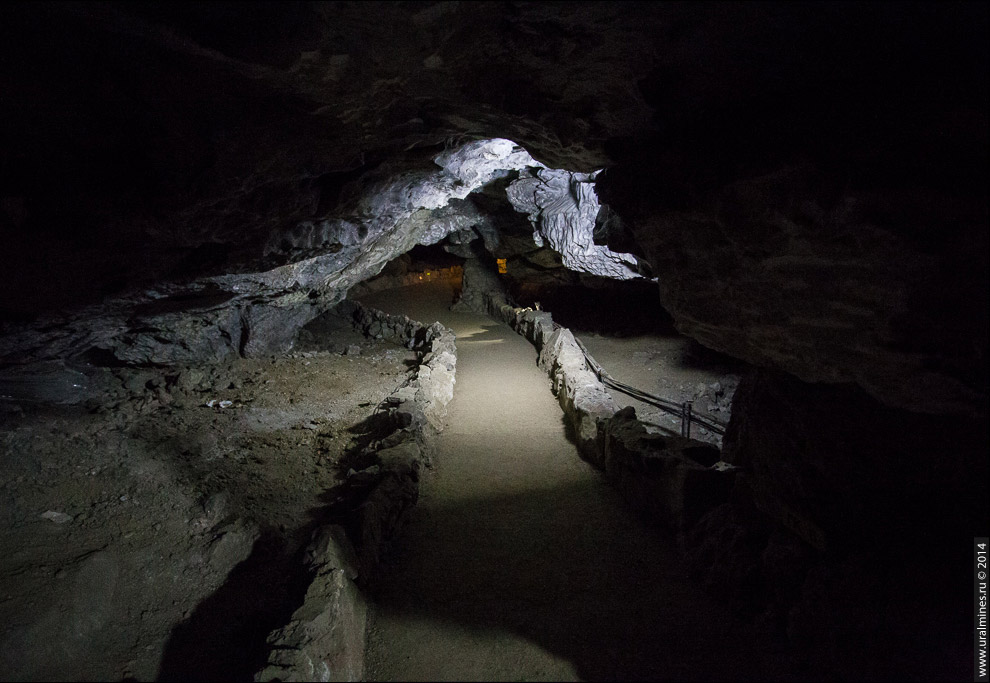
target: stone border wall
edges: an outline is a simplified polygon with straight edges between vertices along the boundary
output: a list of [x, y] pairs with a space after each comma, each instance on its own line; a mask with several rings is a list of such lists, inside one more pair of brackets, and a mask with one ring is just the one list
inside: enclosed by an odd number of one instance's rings
[[483, 297], [484, 313], [507, 324], [530, 341], [539, 353], [538, 363], [547, 373], [582, 457], [604, 473], [607, 481], [620, 491], [627, 503], [650, 520], [683, 535], [707, 512], [728, 501], [736, 471], [715, 466], [720, 460], [720, 451], [713, 445], [675, 435], [658, 434], [636, 418], [635, 409], [630, 407], [619, 410], [603, 384], [587, 367], [583, 353], [570, 330], [554, 325], [550, 312], [513, 307], [499, 294], [486, 293]]
[[349, 299], [337, 305], [336, 310], [342, 316], [351, 318], [356, 328], [368, 337], [386, 339], [423, 353], [416, 377], [388, 400], [390, 410], [395, 411], [397, 415], [409, 415], [408, 420], [419, 429], [426, 423], [436, 431], [440, 431], [446, 416], [446, 408], [453, 396], [456, 366], [456, 350], [454, 333], [438, 322], [426, 326], [405, 316], [390, 315], [376, 309], [369, 308]]
[[353, 473], [352, 480], [368, 487], [368, 492], [341, 524], [331, 524], [318, 528], [306, 553], [306, 564], [314, 575], [301, 606], [294, 612], [288, 625], [272, 632], [267, 640], [271, 649], [267, 665], [255, 677], [255, 681], [360, 681], [364, 675], [365, 640], [367, 605], [359, 586], [376, 575], [389, 543], [399, 535], [408, 512], [418, 501], [420, 468], [428, 462], [429, 441], [443, 428], [448, 404], [452, 398], [456, 371], [455, 337], [452, 331], [437, 323], [426, 326], [405, 316], [392, 316], [349, 300], [336, 305], [336, 312], [369, 337], [388, 339], [422, 353], [416, 375], [380, 405], [375, 417], [384, 427], [367, 451], [369, 466]]

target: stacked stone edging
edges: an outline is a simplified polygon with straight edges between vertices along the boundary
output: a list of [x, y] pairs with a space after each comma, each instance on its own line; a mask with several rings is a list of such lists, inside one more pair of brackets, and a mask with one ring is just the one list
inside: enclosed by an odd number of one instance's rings
[[434, 430], [440, 431], [446, 416], [446, 408], [453, 396], [453, 387], [455, 382], [456, 352], [454, 333], [438, 322], [426, 326], [405, 316], [391, 315], [378, 310], [365, 307], [356, 302], [348, 300], [337, 305], [337, 313], [351, 318], [356, 328], [369, 337], [386, 339], [423, 353], [416, 377], [394, 395], [389, 403], [389, 409], [409, 414], [413, 424], [419, 427], [425, 422]]
[[294, 612], [289, 624], [269, 634], [268, 641], [271, 648], [266, 666], [254, 676], [256, 681], [357, 681], [363, 679], [367, 605], [355, 582], [358, 576], [357, 561], [353, 548], [342, 527], [334, 525], [318, 529], [306, 553], [307, 566], [315, 574], [305, 594], [303, 605]]
[[533, 343], [539, 353], [538, 365], [550, 376], [553, 390], [567, 419], [581, 456], [604, 473], [607, 481], [617, 488], [629, 504], [648, 518], [682, 535], [694, 526], [703, 515], [728, 500], [735, 472], [712, 467], [720, 460], [719, 449], [709, 444], [680, 436], [649, 433], [646, 424], [638, 420], [632, 406], [619, 410], [603, 384], [587, 366], [582, 351], [570, 330], [555, 326], [550, 312], [513, 307], [500, 293], [486, 293], [483, 298], [483, 312], [507, 324]]
[[345, 300], [336, 307], [337, 314], [350, 318], [355, 327], [370, 337], [388, 339], [422, 353], [416, 375], [384, 401], [377, 416], [388, 429], [373, 445], [373, 463], [354, 475], [373, 482], [366, 496], [342, 524], [331, 524], [318, 528], [306, 553], [307, 563], [314, 576], [302, 603], [286, 626], [272, 632], [268, 640], [271, 650], [267, 665], [255, 677], [255, 681], [357, 681], [363, 679], [367, 606], [358, 584], [366, 582], [376, 574], [388, 544], [399, 535], [408, 512], [418, 501], [420, 467], [429, 462], [428, 441], [443, 428], [448, 404], [452, 398], [456, 369], [456, 350], [454, 333], [437, 322], [428, 327], [405, 316], [395, 316]]

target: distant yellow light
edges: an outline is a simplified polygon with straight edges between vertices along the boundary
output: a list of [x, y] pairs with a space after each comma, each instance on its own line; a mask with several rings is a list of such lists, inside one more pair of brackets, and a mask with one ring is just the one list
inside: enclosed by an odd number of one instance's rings
[[498, 272], [501, 274], [507, 273], [507, 260], [503, 258], [504, 259], [497, 259]]

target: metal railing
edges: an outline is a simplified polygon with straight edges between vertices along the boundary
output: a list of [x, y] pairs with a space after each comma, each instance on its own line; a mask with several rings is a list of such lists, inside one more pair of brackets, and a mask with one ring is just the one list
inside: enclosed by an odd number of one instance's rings
[[[681, 436], [690, 438], [692, 424], [696, 423], [714, 433], [724, 437], [726, 425], [720, 421], [693, 412], [692, 401], [678, 403], [665, 398], [653, 395], [618, 381], [611, 377], [598, 362], [594, 359], [580, 340], [575, 337], [574, 338], [584, 356], [588, 369], [592, 371], [604, 385], [654, 407], [680, 418], [681, 422]], [[553, 326], [555, 330], [563, 328], [554, 321]]]

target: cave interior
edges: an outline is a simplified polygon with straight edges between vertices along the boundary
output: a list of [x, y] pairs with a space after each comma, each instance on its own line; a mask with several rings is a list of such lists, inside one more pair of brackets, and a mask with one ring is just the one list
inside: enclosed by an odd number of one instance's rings
[[[449, 339], [428, 319], [401, 320], [400, 292], [441, 292], [443, 308], [482, 317], [533, 342], [532, 365], [548, 371], [575, 456], [616, 488], [637, 519], [676, 550], [678, 571], [741, 630], [762, 629], [787, 666], [736, 670], [740, 678], [895, 680], [968, 679], [973, 661], [972, 539], [988, 535], [988, 343], [990, 296], [987, 184], [987, 4], [963, 2], [869, 3], [423, 2], [6, 2], [0, 13], [0, 442], [4, 530], [0, 615], [0, 679], [307, 680], [321, 675], [277, 659], [277, 652], [307, 652], [339, 681], [386, 674], [364, 663], [365, 625], [341, 601], [372, 605], [403, 555], [400, 533], [422, 486], [443, 475], [443, 413], [432, 394], [422, 415], [399, 408], [407, 382], [447, 377], [456, 404], [462, 376], [437, 368]], [[541, 642], [585, 679], [735, 677], [688, 655], [651, 653], [676, 637], [659, 634], [623, 646]], [[588, 349], [623, 381], [691, 408], [720, 427], [683, 433], [683, 415], [605, 392], [583, 365], [569, 371], [561, 339]], [[344, 585], [318, 611], [359, 640], [340, 644], [311, 622], [303, 645], [282, 646], [324, 576]], [[357, 554], [330, 571], [311, 558], [319, 540]], [[602, 405], [582, 409], [567, 372], [586, 372]], [[477, 675], [528, 679], [547, 674], [501, 662]], [[415, 442], [416, 465], [390, 469], [383, 455]], [[373, 318], [375, 302], [393, 303], [400, 318]], [[458, 355], [472, 335], [455, 334]]]

